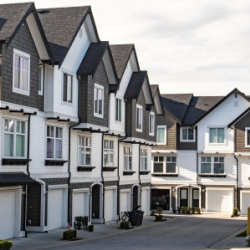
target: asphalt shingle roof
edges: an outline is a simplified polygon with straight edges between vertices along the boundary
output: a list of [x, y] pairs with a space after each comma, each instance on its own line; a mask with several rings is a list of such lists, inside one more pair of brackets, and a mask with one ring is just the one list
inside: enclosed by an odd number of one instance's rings
[[125, 70], [129, 59], [132, 51], [134, 49], [134, 45], [132, 44], [123, 44], [119, 45], [110, 45], [111, 52], [114, 62], [115, 67], [119, 81], [121, 79]]
[[84, 6], [80, 7], [55, 8], [38, 10], [39, 16], [47, 39], [52, 52], [55, 62], [59, 62], [63, 60], [69, 49], [74, 38], [77, 33], [79, 28], [87, 14], [90, 10], [90, 6]]
[[144, 82], [145, 78], [147, 74], [147, 71], [141, 71], [139, 72], [134, 72], [131, 77], [124, 97], [126, 99], [133, 99], [137, 98], [142, 88], [142, 86]]
[[83, 60], [77, 72], [77, 74], [82, 75], [92, 75], [96, 70], [109, 44], [108, 42], [100, 42], [98, 43], [92, 43], [89, 47]]
[[14, 32], [28, 11], [31, 6], [34, 6], [34, 3], [30, 2], [28, 3], [21, 3], [5, 4], [1, 4], [0, 7], [0, 40], [4, 40], [4, 41], [11, 37]]

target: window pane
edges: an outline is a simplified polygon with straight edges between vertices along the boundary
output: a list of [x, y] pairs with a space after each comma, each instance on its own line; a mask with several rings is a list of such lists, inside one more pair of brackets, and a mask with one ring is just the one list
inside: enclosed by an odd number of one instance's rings
[[214, 173], [218, 173], [219, 174], [224, 173], [224, 163], [215, 163], [214, 166]]
[[124, 170], [128, 170], [128, 157], [126, 156], [124, 156]]
[[63, 78], [63, 101], [66, 102], [67, 102], [67, 74], [64, 73]]
[[159, 162], [163, 162], [164, 158], [165, 157], [159, 157]]
[[112, 165], [113, 165], [113, 161], [114, 155], [113, 157], [113, 152], [111, 151], [109, 155], [110, 156], [109, 159], [109, 164]]
[[176, 163], [166, 163], [166, 172], [169, 173], [175, 173], [176, 171]]
[[50, 129], [50, 137], [54, 137], [54, 127], [51, 126]]
[[42, 89], [42, 79], [43, 71], [43, 67], [39, 67], [38, 74], [38, 91], [41, 91]]
[[14, 120], [8, 120], [8, 132], [14, 132], [14, 127], [15, 123]]
[[24, 152], [25, 144], [24, 146], [25, 141], [25, 137], [22, 135], [16, 135], [16, 157], [24, 157]]
[[54, 158], [54, 139], [48, 138], [47, 139], [47, 158]]
[[99, 107], [98, 112], [101, 116], [103, 112], [102, 111], [102, 105], [103, 99], [102, 101], [103, 97], [103, 90], [99, 89], [98, 90], [98, 100], [99, 98], [98, 103]]
[[154, 163], [154, 172], [162, 173], [163, 171], [163, 163]]
[[22, 74], [21, 72], [22, 78], [22, 80], [21, 89], [27, 91], [28, 89], [28, 64], [29, 60], [25, 58], [22, 57], [21, 60]]
[[119, 106], [118, 104], [119, 109], [119, 113], [118, 111], [119, 115], [118, 120], [121, 121], [122, 119], [121, 120], [122, 110], [122, 103], [120, 99], [118, 100]]
[[194, 138], [194, 133], [193, 135], [194, 130], [192, 129], [188, 129], [188, 140], [193, 140]]
[[133, 157], [129, 156], [129, 170], [132, 170], [132, 158]]
[[201, 163], [201, 173], [211, 173], [211, 163]]
[[20, 90], [20, 57], [16, 55], [15, 56], [15, 67], [14, 71], [15, 70], [14, 72], [15, 76], [14, 75], [15, 79], [14, 86], [15, 88], [19, 88]]
[[106, 149], [104, 152], [104, 157], [103, 155], [104, 159], [104, 165], [108, 165], [108, 152]]
[[56, 140], [55, 156], [55, 158], [62, 158], [62, 140]]
[[21, 133], [25, 134], [25, 122], [21, 122]]
[[86, 161], [85, 165], [90, 165], [91, 163], [91, 154], [87, 153], [89, 154], [86, 154]]
[[18, 121], [16, 121], [16, 132], [19, 133], [20, 133], [20, 122]]
[[98, 110], [98, 90], [96, 87], [94, 90], [94, 101], [95, 109], [94, 113], [99, 113], [97, 112]]
[[67, 75], [67, 101], [70, 103], [72, 103], [72, 86], [73, 88], [72, 83], [72, 77], [71, 75]]
[[165, 128], [157, 128], [157, 142], [160, 143], [164, 143], [165, 139], [164, 137], [165, 135]]
[[218, 128], [218, 143], [224, 143], [224, 128]]
[[210, 143], [217, 143], [217, 129], [215, 128], [210, 128]]
[[188, 138], [187, 133], [187, 129], [182, 129], [182, 138], [183, 140], [187, 140]]
[[13, 151], [14, 143], [14, 139], [13, 141], [14, 136], [11, 134], [4, 134], [4, 156], [13, 156]]
[[79, 165], [84, 165], [84, 157], [83, 150], [80, 146], [78, 149], [78, 153]]
[[104, 148], [107, 149], [108, 149], [108, 141], [106, 140], [104, 140]]

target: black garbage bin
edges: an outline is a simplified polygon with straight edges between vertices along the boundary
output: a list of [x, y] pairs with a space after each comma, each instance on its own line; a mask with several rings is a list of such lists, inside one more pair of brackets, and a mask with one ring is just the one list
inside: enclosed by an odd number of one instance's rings
[[129, 221], [130, 221], [132, 226], [140, 226], [142, 223], [144, 211], [138, 210], [140, 207], [141, 206], [137, 206], [130, 212], [129, 213]]

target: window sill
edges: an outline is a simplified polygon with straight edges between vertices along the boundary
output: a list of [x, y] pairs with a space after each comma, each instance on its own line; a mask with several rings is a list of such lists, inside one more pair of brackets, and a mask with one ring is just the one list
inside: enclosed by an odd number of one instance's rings
[[113, 172], [119, 167], [110, 166], [103, 166], [103, 172]]
[[[13, 87], [13, 92], [19, 94], [23, 95], [30, 96], [30, 95], [29, 91], [24, 91], [14, 88]], [[28, 85], [30, 84], [29, 82]]]
[[124, 170], [123, 173], [123, 175], [132, 175], [136, 172], [134, 171], [128, 170]]
[[140, 175], [147, 175], [151, 172], [150, 171], [142, 170], [141, 172], [140, 170]]
[[78, 166], [77, 168], [77, 172], [90, 172], [96, 167], [92, 166]]
[[101, 118], [103, 118], [103, 115], [98, 114], [94, 113], [94, 117]]
[[3, 158], [2, 161], [2, 165], [27, 165], [28, 162], [32, 160], [30, 159], [26, 159], [10, 158]]
[[194, 140], [180, 140], [181, 143], [193, 143], [197, 141]]
[[199, 177], [207, 177], [222, 178], [226, 178], [226, 174], [199, 174]]
[[142, 130], [136, 129], [136, 132], [138, 132], [142, 133]]
[[165, 177], [178, 177], [178, 174], [174, 173], [173, 174], [165, 173], [153, 173], [150, 175], [155, 176], [157, 176], [162, 177], [160, 176]]
[[64, 164], [65, 163], [69, 161], [64, 160], [45, 160], [45, 166], [63, 166]]

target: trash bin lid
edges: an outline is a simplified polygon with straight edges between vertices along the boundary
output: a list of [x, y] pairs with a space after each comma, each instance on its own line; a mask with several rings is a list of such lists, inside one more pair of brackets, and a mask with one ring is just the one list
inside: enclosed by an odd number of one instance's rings
[[133, 211], [136, 210], [137, 210], [141, 207], [139, 205], [135, 207], [134, 206]]

